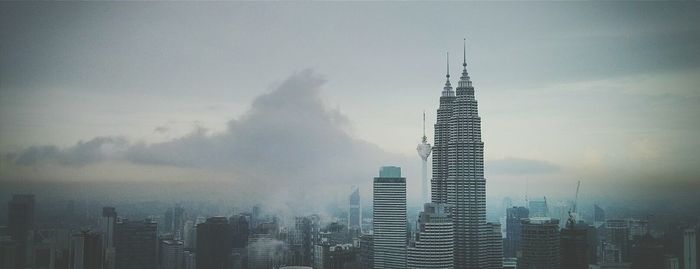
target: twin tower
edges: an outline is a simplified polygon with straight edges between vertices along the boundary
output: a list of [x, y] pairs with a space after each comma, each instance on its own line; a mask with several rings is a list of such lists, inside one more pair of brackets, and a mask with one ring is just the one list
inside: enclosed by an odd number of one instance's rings
[[[449, 60], [445, 85], [441, 94], [434, 131], [431, 190], [432, 202], [447, 205], [454, 225], [454, 258], [455, 268], [483, 269], [494, 268], [502, 268], [502, 257], [500, 250], [500, 234], [499, 230], [496, 238], [496, 231], [501, 227], [486, 222], [486, 187], [484, 175], [484, 159], [483, 154], [484, 144], [481, 138], [481, 119], [478, 113], [478, 106], [475, 96], [475, 90], [467, 70], [465, 45], [462, 64], [463, 70], [455, 90], [450, 83]], [[424, 144], [430, 147], [424, 135], [422, 144], [418, 146], [419, 155], [426, 161], [427, 157]], [[427, 180], [424, 179], [423, 195], [427, 196]]]

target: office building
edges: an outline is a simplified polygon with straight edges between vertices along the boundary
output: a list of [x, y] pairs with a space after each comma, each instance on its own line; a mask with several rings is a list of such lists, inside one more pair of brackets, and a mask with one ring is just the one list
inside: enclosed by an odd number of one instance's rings
[[74, 234], [71, 238], [70, 247], [70, 269], [97, 269], [102, 268], [103, 264], [102, 238], [101, 234], [84, 231], [78, 234]]
[[580, 269], [587, 269], [589, 266], [589, 250], [587, 232], [588, 234], [588, 226], [582, 223], [577, 224], [568, 223], [566, 228], [560, 230], [560, 238], [561, 242], [560, 247], [560, 256], [561, 268]]
[[559, 220], [556, 219], [539, 217], [526, 219], [522, 220], [522, 255], [518, 260], [518, 269], [560, 269], [560, 247], [559, 224]]
[[546, 197], [542, 199], [544, 200], [535, 200], [529, 201], [528, 208], [529, 206], [529, 213], [530, 217], [545, 218], [550, 216], [549, 208], [547, 202]]
[[161, 240], [159, 249], [160, 255], [160, 269], [183, 269], [184, 265], [184, 242], [177, 240]]
[[426, 203], [423, 211], [419, 215], [417, 227], [418, 230], [414, 239], [408, 249], [407, 265], [409, 269], [446, 269], [454, 267], [454, 225], [451, 218], [449, 209], [444, 204]]
[[230, 264], [229, 256], [233, 247], [233, 229], [226, 217], [211, 217], [204, 222], [196, 226], [197, 235], [196, 252], [197, 255], [196, 260], [197, 268], [228, 268]]
[[142, 221], [131, 221], [126, 218], [116, 222], [114, 240], [116, 252], [115, 259], [115, 268], [119, 269], [123, 268], [136, 269], [154, 269], [157, 265], [157, 249], [158, 245], [157, 234], [157, 223], [149, 219]]
[[493, 223], [489, 222], [485, 224], [486, 228], [486, 236], [485, 240], [486, 244], [483, 251], [486, 251], [486, 264], [484, 268], [503, 268], [503, 240], [501, 230], [501, 225], [498, 223]]
[[373, 235], [369, 234], [365, 234], [360, 237], [360, 247], [359, 268], [374, 268], [374, 260], [373, 239]]
[[517, 253], [520, 251], [520, 247], [522, 238], [522, 220], [529, 218], [529, 210], [524, 207], [514, 207], [506, 209], [506, 238], [504, 248], [504, 256], [513, 258], [517, 257]]
[[359, 190], [358, 186], [352, 186], [351, 193], [349, 197], [348, 220], [347, 226], [349, 230], [354, 230], [361, 231], [361, 219], [362, 215], [361, 208], [361, 202], [360, 197]]
[[116, 252], [114, 242], [114, 236], [117, 218], [117, 213], [114, 207], [103, 207], [101, 221], [102, 240], [103, 260], [104, 265], [104, 269], [115, 269], [115, 256]]
[[373, 191], [373, 208], [374, 230], [373, 242], [374, 256], [374, 269], [401, 268], [406, 268], [406, 243], [407, 229], [406, 202], [406, 179], [401, 176], [401, 168], [392, 166], [385, 166], [380, 169], [379, 177], [374, 178]]
[[683, 230], [683, 263], [684, 269], [698, 269], [697, 258], [697, 245], [696, 230], [693, 228], [688, 228]]
[[606, 220], [606, 241], [616, 246], [620, 251], [621, 258], [621, 262], [629, 262], [630, 246], [629, 229], [629, 225], [627, 220], [616, 219]]

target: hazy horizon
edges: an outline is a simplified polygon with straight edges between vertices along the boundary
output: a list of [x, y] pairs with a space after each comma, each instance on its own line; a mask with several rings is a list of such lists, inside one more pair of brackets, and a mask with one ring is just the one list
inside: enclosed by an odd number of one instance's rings
[[488, 200], [545, 196], [571, 200], [578, 180], [582, 182], [581, 199], [664, 200], [697, 205], [700, 186], [700, 87], [700, 6], [696, 3], [631, 3], [627, 2], [521, 3], [504, 2], [388, 3], [179, 3], [1, 2], [0, 9], [0, 184], [5, 195], [15, 191], [57, 192], [61, 185], [75, 195], [94, 193], [93, 186], [123, 184], [109, 200], [163, 187], [167, 192], [152, 194], [187, 198], [213, 195], [242, 200], [254, 198], [281, 205], [293, 198], [308, 204], [349, 194], [350, 185], [360, 185], [364, 197], [370, 197], [371, 180], [382, 165], [400, 165], [409, 182], [409, 198], [417, 205], [420, 164], [415, 148], [422, 135], [422, 112], [426, 112], [426, 134], [432, 144], [435, 113], [445, 77], [445, 52], [450, 52], [450, 74], [455, 85], [461, 69], [463, 37], [467, 39], [466, 57], [482, 120]]

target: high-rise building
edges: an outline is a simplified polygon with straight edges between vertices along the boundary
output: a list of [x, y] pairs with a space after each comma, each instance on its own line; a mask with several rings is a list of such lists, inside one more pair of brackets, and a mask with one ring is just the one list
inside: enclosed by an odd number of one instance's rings
[[594, 206], [594, 225], [597, 227], [599, 227], [604, 224], [606, 220], [605, 217], [605, 212], [601, 207], [596, 204]]
[[688, 228], [683, 230], [683, 263], [684, 269], [698, 269], [697, 258], [697, 245], [696, 230], [693, 228]]
[[440, 268], [445, 269], [454, 267], [454, 225], [451, 218], [449, 209], [444, 204], [426, 203], [423, 211], [419, 215], [416, 237], [410, 244], [408, 250], [407, 265], [409, 269], [417, 269]]
[[560, 243], [561, 268], [582, 269], [587, 269], [589, 266], [589, 250], [587, 234], [588, 230], [588, 226], [582, 223], [576, 224], [568, 223], [566, 228], [560, 230], [560, 235], [561, 245]]
[[504, 249], [504, 256], [513, 258], [517, 257], [517, 253], [520, 251], [520, 247], [522, 238], [522, 220], [529, 218], [529, 210], [524, 207], [514, 207], [506, 209], [506, 237]]
[[359, 268], [374, 268], [374, 260], [373, 239], [373, 235], [366, 234], [360, 237], [360, 245]]
[[606, 231], [606, 241], [618, 247], [620, 251], [621, 258], [621, 262], [629, 262], [630, 247], [629, 228], [629, 224], [627, 220], [615, 219], [607, 220], [605, 225]]
[[182, 241], [176, 240], [161, 240], [159, 249], [160, 255], [160, 269], [183, 269], [184, 263], [184, 245]]
[[183, 238], [184, 248], [188, 250], [192, 250], [196, 248], [196, 227], [193, 220], [187, 220], [184, 225], [183, 230]]
[[518, 264], [517, 268], [522, 269], [560, 269], [560, 248], [559, 225], [559, 220], [550, 218], [537, 217], [522, 220], [522, 255], [518, 260]]
[[115, 269], [115, 256], [116, 252], [114, 242], [114, 235], [117, 218], [117, 213], [114, 207], [103, 207], [102, 216], [100, 220], [101, 221], [102, 239], [103, 261], [104, 265], [104, 269]]
[[406, 268], [406, 243], [407, 227], [406, 204], [406, 179], [401, 176], [401, 168], [392, 166], [385, 166], [380, 169], [379, 176], [374, 178], [373, 189], [373, 209], [374, 231], [373, 243], [374, 255], [374, 269], [397, 268]]
[[335, 269], [356, 268], [356, 260], [358, 253], [358, 249], [351, 244], [338, 244], [334, 245], [326, 243], [314, 246], [314, 252], [313, 269]]
[[529, 201], [529, 206], [528, 204], [530, 217], [550, 217], [550, 214], [546, 199], [545, 197], [543, 200], [533, 200]]
[[422, 200], [421, 200], [423, 204], [430, 203], [430, 191], [427, 170], [427, 160], [431, 152], [431, 145], [427, 141], [427, 137], [425, 133], [425, 113], [423, 113], [423, 134], [422, 139], [420, 144], [418, 144], [416, 149], [420, 157], [422, 162], [421, 171], [421, 196]]
[[70, 269], [97, 269], [102, 268], [103, 263], [102, 259], [103, 255], [102, 248], [102, 238], [101, 234], [84, 231], [80, 233], [73, 235], [70, 242], [71, 248]]
[[205, 223], [197, 224], [196, 260], [197, 268], [226, 268], [230, 267], [230, 261], [229, 257], [233, 244], [233, 229], [225, 217], [212, 217], [207, 219]]
[[359, 190], [358, 186], [352, 186], [351, 194], [350, 194], [349, 198], [348, 221], [347, 227], [351, 230], [361, 230], [361, 219], [362, 215], [361, 208], [361, 202], [360, 197]]
[[25, 268], [28, 262], [27, 257], [27, 253], [30, 233], [34, 228], [34, 206], [35, 204], [34, 195], [30, 194], [14, 194], [12, 199], [8, 204], [8, 233], [11, 239], [17, 243], [16, 253], [17, 252], [14, 262], [16, 268]]
[[489, 228], [486, 224], [486, 187], [484, 175], [483, 143], [481, 139], [481, 120], [478, 113], [478, 108], [473, 86], [466, 68], [466, 55], [463, 62], [463, 70], [456, 91], [453, 91], [449, 79], [449, 62], [447, 79], [440, 98], [440, 106], [437, 111], [437, 119], [435, 125], [435, 138], [433, 150], [433, 160], [432, 201], [449, 205], [455, 226], [455, 268], [461, 269], [466, 268], [488, 268], [488, 252], [483, 251]]
[[157, 234], [157, 223], [149, 219], [142, 221], [131, 221], [127, 219], [123, 219], [116, 223], [114, 240], [116, 252], [115, 259], [115, 268], [144, 269], [154, 269], [157, 265], [157, 249], [158, 245]]
[[666, 259], [664, 252], [664, 246], [660, 241], [652, 237], [651, 234], [647, 233], [643, 237], [637, 238], [631, 248], [631, 269], [649, 269], [664, 268]]

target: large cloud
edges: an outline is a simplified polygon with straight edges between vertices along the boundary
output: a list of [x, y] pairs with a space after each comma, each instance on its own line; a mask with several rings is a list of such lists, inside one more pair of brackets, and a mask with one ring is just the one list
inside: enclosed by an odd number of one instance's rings
[[378, 167], [383, 164], [402, 162], [403, 157], [386, 153], [373, 144], [354, 138], [347, 132], [349, 120], [337, 110], [329, 109], [324, 103], [320, 95], [324, 79], [308, 70], [294, 74], [273, 91], [255, 98], [249, 111], [239, 118], [230, 121], [225, 131], [212, 134], [201, 128], [185, 136], [164, 142], [151, 144], [141, 143], [130, 143], [124, 138], [100, 137], [62, 149], [52, 146], [35, 146], [14, 154], [5, 155], [16, 167], [67, 166], [79, 169], [100, 163], [123, 162], [140, 167], [148, 166], [171, 167], [221, 172], [238, 187], [256, 193], [287, 193], [311, 187], [310, 192], [321, 192], [327, 187], [344, 187], [361, 182], [370, 182]]

